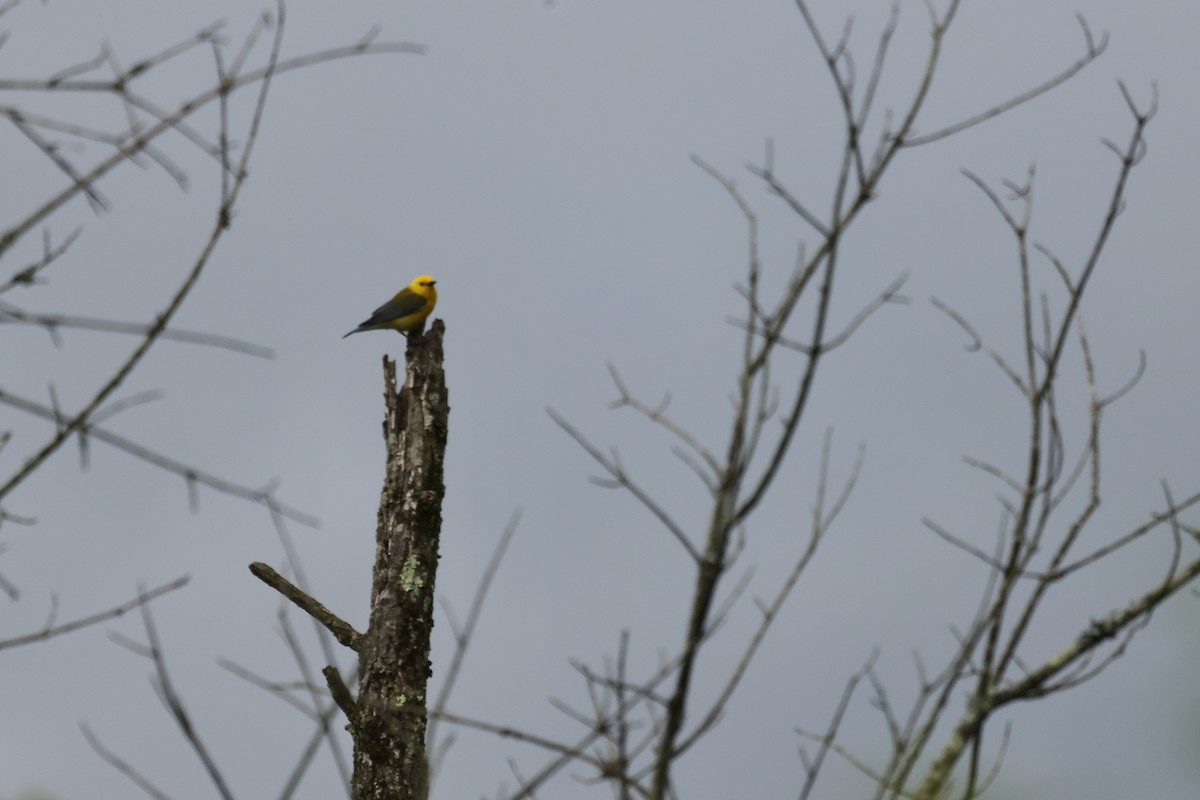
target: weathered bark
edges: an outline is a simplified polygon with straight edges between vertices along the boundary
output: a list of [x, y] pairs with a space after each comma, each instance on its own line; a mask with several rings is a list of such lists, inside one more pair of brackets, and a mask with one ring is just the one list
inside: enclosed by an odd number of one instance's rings
[[426, 717], [426, 685], [431, 673], [430, 654], [434, 592], [444, 491], [443, 462], [448, 430], [448, 399], [443, 372], [442, 323], [438, 320], [423, 338], [414, 337], [406, 349], [407, 373], [403, 389], [397, 392], [394, 360], [384, 357], [386, 413], [383, 429], [387, 450], [387, 467], [378, 515], [377, 542], [369, 627], [362, 641], [359, 664], [359, 694], [349, 726], [354, 742], [353, 789], [358, 800], [423, 800], [428, 794], [428, 769], [425, 751]]

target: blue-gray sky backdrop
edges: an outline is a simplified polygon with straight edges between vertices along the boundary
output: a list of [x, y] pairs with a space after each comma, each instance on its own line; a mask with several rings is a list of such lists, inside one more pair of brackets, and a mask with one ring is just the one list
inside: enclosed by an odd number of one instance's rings
[[[599, 444], [617, 446], [631, 471], [694, 531], [704, 525], [705, 494], [663, 433], [629, 412], [612, 412], [607, 361], [648, 401], [672, 393], [672, 412], [710, 447], [723, 447], [737, 359], [746, 227], [727, 195], [688, 159], [693, 153], [734, 178], [760, 215], [766, 287], [780, 288], [807, 229], [743, 169], [774, 139], [776, 170], [796, 192], [823, 209], [836, 168], [841, 121], [830, 81], [790, 1], [326, 2], [291, 0], [285, 55], [356, 41], [377, 21], [385, 37], [424, 43], [429, 53], [344, 60], [278, 78], [235, 224], [176, 323], [274, 346], [274, 361], [160, 341], [122, 392], [165, 388], [164, 400], [117, 415], [110, 426], [187, 462], [251, 485], [281, 479], [280, 498], [320, 517], [321, 530], [293, 529], [318, 598], [361, 628], [365, 623], [382, 457], [380, 356], [403, 351], [392, 334], [340, 337], [416, 274], [438, 278], [452, 413], [439, 590], [460, 615], [513, 509], [524, 509], [517, 538], [497, 579], [451, 709], [563, 738], [579, 731], [547, 698], [588, 703], [570, 658], [600, 666], [631, 628], [631, 669], [647, 671], [680, 645], [691, 571], [678, 545], [629, 495], [592, 486], [593, 464], [544, 413], [553, 406]], [[1161, 506], [1162, 477], [1181, 495], [1196, 489], [1197, 338], [1195, 237], [1200, 166], [1200, 7], [1193, 0], [964, 2], [920, 128], [929, 131], [1025, 90], [1083, 53], [1076, 11], [1113, 38], [1105, 56], [1055, 93], [951, 140], [903, 153], [846, 244], [834, 318], [843, 322], [901, 273], [912, 305], [885, 307], [823, 365], [813, 403], [772, 498], [750, 522], [742, 565], [756, 568], [750, 595], [771, 594], [802, 545], [824, 429], [834, 428], [834, 474], [844, 476], [863, 442], [867, 462], [852, 500], [782, 616], [717, 732], [694, 750], [680, 774], [681, 797], [793, 797], [801, 781], [795, 726], [823, 729], [847, 678], [879, 646], [879, 668], [900, 708], [913, 696], [913, 649], [935, 665], [956, 647], [949, 626], [969, 621], [985, 576], [981, 565], [925, 530], [924, 515], [988, 548], [999, 521], [998, 483], [961, 463], [966, 453], [1016, 469], [1025, 428], [1020, 399], [1000, 372], [928, 300], [935, 295], [959, 309], [1010, 353], [1019, 339], [1014, 242], [984, 197], [959, 172], [966, 166], [997, 186], [1037, 163], [1035, 236], [1076, 265], [1092, 244], [1117, 166], [1100, 137], [1125, 142], [1132, 124], [1115, 81], [1145, 103], [1156, 80], [1162, 104], [1117, 230], [1084, 305], [1104, 391], [1121, 385], [1146, 349], [1150, 367], [1139, 388], [1105, 416], [1103, 510], [1088, 536], [1101, 543]], [[4, 527], [0, 568], [25, 594], [4, 607], [1, 637], [41, 626], [55, 592], [63, 619], [127, 599], [137, 586], [191, 574], [191, 585], [153, 606], [176, 683], [239, 797], [274, 797], [311, 729], [293, 710], [214, 665], [222, 655], [279, 680], [294, 673], [275, 630], [276, 597], [245, 570], [251, 560], [280, 561], [275, 535], [262, 509], [203, 490], [194, 516], [182, 481], [95, 443], [87, 473], [65, 448], [4, 504], [39, 519], [35, 528]], [[1175, 600], [1106, 674], [1071, 694], [1010, 709], [1015, 731], [994, 797], [1193, 799], [1200, 776], [1199, 603], [1191, 595]], [[39, 788], [68, 800], [137, 796], [136, 788], [92, 753], [76, 727], [82, 721], [176, 797], [207, 797], [207, 781], [148, 684], [149, 664], [106, 640], [109, 630], [140, 638], [137, 615], [0, 657], [0, 798]], [[123, 166], [103, 185], [116, 210], [96, 217], [79, 201], [53, 220], [58, 236], [83, 223], [83, 238], [37, 290], [7, 295], [32, 310], [148, 320], [162, 308], [206, 236], [218, 187], [215, 165], [178, 138], [167, 143], [194, 180], [186, 195], [160, 170]], [[93, 55], [105, 39], [126, 65], [222, 17], [235, 43], [259, 10], [247, 2], [25, 2], [1, 19], [0, 75], [38, 78]], [[52, 380], [66, 410], [77, 408], [135, 344], [127, 337], [64, 330], [59, 348], [38, 328], [1, 326], [0, 387], [43, 399]], [[1091, 619], [1129, 601], [1161, 576], [1169, 552], [1162, 541], [1065, 583], [1030, 638], [1028, 659], [1045, 658]], [[514, 783], [506, 756], [532, 773], [542, 756], [485, 734], [462, 732], [437, 782], [437, 797], [476, 797]], [[0, 218], [7, 227], [64, 180], [13, 128], [0, 126]], [[911, 96], [928, 38], [924, 4], [905, 0], [880, 104], [897, 109]], [[831, 39], [849, 11], [858, 19], [852, 44], [864, 72], [887, 2], [812, 3]], [[211, 58], [200, 52], [147, 77], [145, 91], [172, 102], [213, 81]], [[863, 695], [846, 718], [846, 743], [870, 763], [886, 756], [886, 730]], [[703, 689], [718, 685], [759, 614], [747, 597], [699, 677]], [[110, 99], [8, 96], [2, 101], [58, 111], [94, 107], [93, 125], [119, 126], [125, 112]], [[51, 427], [3, 409], [0, 427], [18, 432], [0, 457], [4, 475], [49, 434]], [[1074, 350], [1061, 404], [1077, 437], [1086, 399]], [[823, 796], [863, 796], [870, 785], [840, 762], [827, 774]], [[339, 797], [336, 772], [323, 752], [299, 797]], [[444, 619], [435, 629], [435, 686], [452, 645]], [[12, 269], [38, 255], [36, 234], [4, 261]], [[565, 778], [546, 797], [600, 796]], [[251, 93], [233, 105], [243, 131]]]

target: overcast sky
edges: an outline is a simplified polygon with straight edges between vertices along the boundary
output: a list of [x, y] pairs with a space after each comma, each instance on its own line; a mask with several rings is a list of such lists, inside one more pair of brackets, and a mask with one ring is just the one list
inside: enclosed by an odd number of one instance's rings
[[[600, 667], [631, 629], [631, 668], [644, 674], [681, 645], [691, 569], [679, 546], [630, 496], [589, 484], [594, 465], [544, 412], [550, 405], [623, 461], [694, 532], [706, 521], [705, 493], [663, 433], [628, 411], [610, 411], [609, 361], [651, 403], [671, 392], [673, 413], [706, 444], [723, 450], [741, 335], [734, 325], [746, 255], [745, 222], [719, 186], [689, 161], [693, 153], [736, 180], [760, 216], [766, 285], [779, 288], [808, 229], [745, 170], [773, 139], [778, 174], [820, 209], [835, 175], [841, 122], [834, 92], [791, 1], [353, 2], [291, 1], [285, 56], [353, 42], [379, 22], [383, 38], [423, 43], [429, 53], [345, 59], [278, 78], [235, 221], [176, 324], [274, 347], [273, 361], [162, 341], [123, 387], [122, 395], [162, 388], [164, 399], [115, 416], [109, 426], [190, 464], [255, 487], [279, 479], [279, 498], [320, 518], [320, 529], [292, 528], [318, 599], [363, 629], [382, 465], [380, 356], [402, 356], [402, 339], [387, 332], [340, 338], [417, 274], [437, 277], [452, 411], [439, 592], [461, 616], [505, 522], [521, 508], [521, 526], [496, 582], [451, 709], [565, 739], [580, 732], [548, 699], [588, 707], [572, 658]], [[855, 494], [755, 662], [721, 727], [682, 763], [681, 797], [795, 797], [802, 776], [794, 728], [824, 729], [846, 679], [879, 646], [879, 668], [901, 709], [913, 695], [913, 649], [935, 666], [955, 648], [951, 627], [967, 625], [986, 577], [980, 565], [927, 532], [926, 516], [989, 549], [1000, 517], [998, 482], [962, 464], [966, 454], [1018, 469], [1025, 421], [1013, 387], [928, 300], [935, 296], [955, 306], [1011, 353], [1019, 340], [1017, 278], [1012, 236], [961, 167], [997, 185], [1037, 164], [1034, 236], [1076, 265], [1093, 243], [1118, 164], [1100, 138], [1126, 142], [1132, 126], [1116, 81], [1145, 103], [1157, 81], [1162, 103], [1117, 229], [1084, 306], [1103, 391], [1121, 386], [1148, 352], [1146, 379], [1105, 417], [1103, 505], [1088, 542], [1103, 543], [1161, 507], [1161, 479], [1180, 497], [1198, 489], [1195, 225], [1200, 164], [1200, 6], [1193, 0], [1013, 0], [965, 3], [947, 39], [943, 67], [918, 130], [934, 130], [1026, 89], [1075, 61], [1085, 48], [1075, 12], [1112, 37], [1105, 56], [1051, 95], [948, 141], [903, 153], [848, 240], [833, 314], [842, 323], [902, 273], [911, 305], [885, 307], [823, 365], [815, 397], [772, 498], [750, 522], [742, 565], [755, 567], [754, 582], [699, 679], [703, 690], [717, 686], [757, 619], [750, 597], [771, 594], [802, 547], [824, 430], [834, 428], [834, 475], [845, 476], [862, 442], [867, 462]], [[61, 620], [121, 602], [146, 584], [191, 575], [190, 586], [153, 606], [176, 684], [239, 798], [274, 797], [311, 732], [296, 711], [216, 666], [223, 656], [279, 681], [295, 677], [276, 628], [277, 597], [246, 572], [249, 561], [283, 559], [264, 510], [202, 489], [193, 515], [183, 481], [94, 442], [87, 472], [67, 447], [4, 502], [7, 512], [38, 517], [37, 526], [0, 528], [0, 572], [23, 590], [19, 602], [2, 601], [0, 639], [42, 626], [56, 596]], [[1013, 737], [994, 798], [1194, 798], [1200, 779], [1199, 601], [1189, 593], [1169, 604], [1108, 673], [1073, 693], [1010, 709]], [[141, 640], [137, 615], [0, 656], [0, 799], [39, 789], [64, 800], [137, 797], [137, 789], [87, 748], [80, 721], [176, 798], [211, 796], [204, 774], [147, 683], [149, 663], [107, 640], [110, 631]], [[82, 223], [83, 237], [37, 289], [4, 296], [30, 310], [148, 321], [161, 310], [205, 241], [219, 189], [215, 165], [178, 136], [163, 143], [193, 178], [186, 195], [158, 168], [122, 167], [103, 186], [115, 209], [98, 217], [78, 200], [51, 222], [56, 237]], [[25, 2], [1, 18], [0, 78], [42, 77], [94, 55], [104, 40], [126, 66], [223, 18], [233, 51], [256, 14], [246, 2]], [[60, 347], [38, 328], [0, 325], [0, 388], [44, 400], [51, 381], [65, 410], [77, 410], [137, 343], [133, 338], [64, 330]], [[1027, 661], [1046, 659], [1086, 625], [1160, 580], [1170, 551], [1161, 541], [1062, 585], [1030, 639]], [[534, 773], [541, 755], [487, 735], [463, 732], [437, 780], [437, 797], [474, 798], [516, 784], [506, 758]], [[0, 229], [63, 187], [63, 176], [9, 125], [0, 127]], [[879, 105], [898, 109], [909, 99], [929, 37], [924, 4], [906, 0]], [[109, 99], [3, 94], [1, 102], [117, 129], [125, 111]], [[831, 40], [853, 9], [857, 63], [865, 71], [887, 2], [813, 2]], [[148, 77], [144, 90], [169, 107], [213, 80], [212, 56], [200, 51]], [[887, 757], [884, 723], [862, 695], [846, 719], [847, 743], [870, 764]], [[15, 432], [0, 458], [4, 478], [51, 434], [51, 426], [0, 407], [0, 429]], [[298, 797], [341, 797], [329, 753], [323, 751]], [[870, 785], [843, 764], [832, 764], [818, 795], [863, 796]], [[0, 281], [39, 255], [42, 237], [31, 234], [0, 266]], [[1077, 435], [1087, 394], [1077, 381], [1058, 400]], [[435, 627], [435, 687], [452, 648], [443, 618]], [[544, 797], [608, 796], [564, 776]], [[68, 153], [86, 165], [103, 152], [95, 145]], [[233, 109], [244, 131], [249, 93]]]

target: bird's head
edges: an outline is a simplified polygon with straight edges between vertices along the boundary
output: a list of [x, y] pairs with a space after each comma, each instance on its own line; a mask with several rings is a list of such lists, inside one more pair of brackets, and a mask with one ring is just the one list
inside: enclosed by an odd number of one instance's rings
[[436, 292], [435, 287], [436, 281], [431, 275], [423, 275], [412, 281], [409, 288], [414, 292], [420, 295], [425, 296]]

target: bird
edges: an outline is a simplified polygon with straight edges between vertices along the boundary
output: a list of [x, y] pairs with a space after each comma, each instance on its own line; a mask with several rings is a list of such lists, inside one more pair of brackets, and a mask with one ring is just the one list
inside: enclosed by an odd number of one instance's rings
[[423, 332], [425, 320], [433, 310], [437, 302], [436, 282], [430, 275], [422, 275], [414, 280], [385, 304], [376, 309], [371, 316], [357, 327], [343, 336], [345, 338], [352, 334], [370, 330], [395, 330], [407, 336], [411, 331]]

